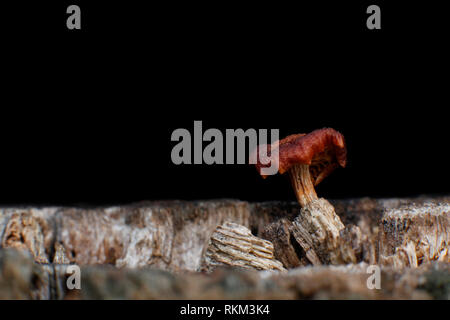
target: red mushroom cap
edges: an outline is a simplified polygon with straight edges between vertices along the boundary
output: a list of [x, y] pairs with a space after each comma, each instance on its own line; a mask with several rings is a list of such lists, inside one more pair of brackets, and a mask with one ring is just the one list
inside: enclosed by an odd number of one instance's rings
[[[269, 152], [278, 147], [279, 159], [278, 173], [282, 174], [289, 170], [294, 164], [303, 164], [310, 165], [310, 170], [314, 185], [318, 184], [336, 168], [339, 166], [346, 167], [346, 146], [344, 136], [337, 131], [331, 128], [324, 128], [313, 131], [308, 134], [297, 134], [291, 135], [268, 146]], [[258, 161], [256, 164], [257, 171], [261, 173], [261, 168], [267, 166]], [[265, 178], [267, 176], [261, 175]]]

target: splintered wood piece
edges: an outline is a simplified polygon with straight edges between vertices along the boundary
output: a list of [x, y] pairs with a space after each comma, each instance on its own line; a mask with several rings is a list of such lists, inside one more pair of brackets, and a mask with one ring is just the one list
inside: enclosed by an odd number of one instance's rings
[[285, 271], [281, 262], [277, 261], [274, 256], [274, 248], [271, 242], [252, 235], [250, 230], [244, 226], [230, 222], [226, 222], [222, 225], [217, 227], [211, 236], [209, 244], [205, 252], [201, 268], [202, 271], [210, 271], [218, 266], [227, 266], [238, 267], [247, 269], [266, 270], [274, 270]]
[[382, 265], [391, 265], [397, 268], [408, 267], [416, 267], [422, 264], [432, 261], [437, 261], [450, 262], [450, 204], [443, 204], [430, 203], [422, 205], [409, 204], [398, 208], [386, 210], [380, 222], [379, 245], [380, 249], [379, 260]]
[[288, 219], [282, 218], [269, 224], [264, 230], [262, 234], [262, 237], [272, 242], [274, 246], [274, 254], [276, 259], [282, 262], [285, 268], [295, 268], [301, 266], [305, 266], [310, 263], [304, 253], [303, 249], [299, 245], [291, 232], [292, 224]]
[[335, 212], [334, 207], [326, 200], [321, 198], [313, 201], [301, 209], [300, 214], [296, 217], [292, 223], [291, 231], [294, 237], [300, 245], [311, 264], [315, 265], [326, 264], [336, 264], [357, 263], [355, 252], [359, 249], [358, 237], [361, 238], [359, 228], [354, 226], [347, 230]]

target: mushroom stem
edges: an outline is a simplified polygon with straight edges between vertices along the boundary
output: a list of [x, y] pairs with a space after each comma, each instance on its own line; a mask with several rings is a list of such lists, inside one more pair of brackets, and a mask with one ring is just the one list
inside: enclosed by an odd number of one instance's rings
[[297, 164], [292, 166], [289, 170], [289, 174], [291, 181], [293, 187], [296, 195], [297, 200], [302, 207], [306, 207], [311, 202], [318, 199], [317, 195], [314, 188], [314, 185], [311, 178], [309, 165], [303, 164]]

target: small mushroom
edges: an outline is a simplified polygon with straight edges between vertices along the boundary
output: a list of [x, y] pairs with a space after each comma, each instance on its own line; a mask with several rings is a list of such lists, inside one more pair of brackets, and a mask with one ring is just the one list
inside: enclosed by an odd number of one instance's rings
[[[346, 162], [346, 144], [342, 134], [331, 128], [323, 128], [307, 134], [294, 134], [267, 146], [267, 156], [263, 158], [261, 152], [255, 165], [259, 173], [265, 178], [261, 173], [261, 169], [274, 161], [278, 163], [278, 172], [282, 174], [288, 172], [293, 187], [298, 201], [302, 208], [300, 214], [292, 222], [290, 231], [302, 248], [307, 259], [313, 264], [331, 263], [336, 264], [356, 262], [355, 250], [350, 243], [345, 243], [351, 232], [357, 233], [353, 227], [347, 230], [331, 204], [323, 198], [318, 198], [314, 188], [334, 170], [340, 166], [345, 168]], [[261, 146], [255, 151], [259, 152]], [[271, 239], [274, 243], [277, 239]]]
[[[270, 161], [278, 161], [278, 172], [281, 174], [288, 172], [298, 201], [303, 208], [318, 198], [314, 188], [316, 186], [335, 169], [340, 166], [345, 168], [346, 162], [346, 147], [344, 138], [342, 134], [331, 128], [324, 128], [312, 132], [308, 134], [293, 134], [267, 147], [269, 152], [273, 151], [276, 147], [278, 150], [279, 159], [271, 158]], [[265, 161], [256, 163], [257, 170], [261, 173], [261, 168], [266, 166], [264, 163], [269, 159], [265, 159]], [[262, 175], [264, 179], [267, 176]]]

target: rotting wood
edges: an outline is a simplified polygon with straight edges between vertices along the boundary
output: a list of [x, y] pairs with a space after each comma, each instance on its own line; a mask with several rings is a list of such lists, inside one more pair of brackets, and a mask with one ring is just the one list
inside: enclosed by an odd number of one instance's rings
[[400, 270], [390, 267], [381, 267], [381, 289], [373, 290], [367, 287], [367, 272], [368, 264], [364, 263], [335, 266], [312, 266], [296, 268], [287, 273], [249, 270], [217, 269], [210, 274], [190, 272], [175, 274], [171, 272], [152, 268], [128, 269], [120, 269], [107, 265], [81, 266], [82, 286], [81, 290], [67, 290], [66, 284], [67, 276], [64, 271], [66, 266], [58, 264], [35, 264], [31, 255], [13, 249], [0, 249], [0, 299], [189, 299], [193, 300], [214, 299], [393, 299], [450, 299], [450, 264], [436, 261], [413, 268]]
[[264, 230], [262, 234], [262, 237], [271, 241], [274, 246], [274, 254], [276, 259], [283, 263], [286, 268], [294, 268], [310, 264], [302, 248], [298, 244], [291, 231], [292, 223], [288, 219], [282, 218], [268, 225]]
[[345, 229], [345, 227], [335, 212], [334, 208], [327, 200], [320, 198], [311, 202], [306, 206], [302, 208], [299, 215], [294, 219], [292, 229], [293, 235], [305, 252], [305, 254], [310, 262], [315, 265], [324, 264], [338, 264], [355, 263], [357, 262], [352, 243], [346, 242], [346, 238], [341, 236]]
[[[256, 236], [271, 241], [274, 245], [274, 255], [287, 269], [310, 263], [306, 258], [301, 246], [297, 246], [291, 226], [301, 208], [294, 202], [280, 202], [248, 203], [243, 201], [222, 200], [198, 202], [170, 201], [141, 203], [117, 207], [101, 208], [0, 208], [0, 246], [24, 249], [32, 253], [37, 262], [53, 262], [58, 253], [57, 245], [61, 245], [65, 252], [64, 261], [81, 265], [108, 264], [123, 268], [137, 268], [149, 266], [172, 271], [197, 271], [210, 237], [217, 226], [229, 221], [245, 226]], [[348, 227], [341, 236], [355, 251], [356, 260], [374, 264], [393, 265], [396, 247], [403, 247], [407, 258], [410, 248], [397, 239], [406, 238], [413, 242], [418, 265], [437, 259], [435, 254], [430, 255], [424, 243], [443, 260], [448, 254], [448, 238], [434, 249], [435, 235], [448, 236], [448, 213], [449, 197], [422, 197], [411, 199], [358, 199], [331, 201], [339, 217]], [[430, 206], [434, 208], [430, 214], [405, 214], [405, 212], [423, 211]], [[278, 224], [271, 238], [266, 230], [273, 224]], [[407, 262], [397, 263], [398, 268], [414, 265]], [[352, 229], [352, 224], [360, 229], [360, 233]], [[273, 239], [279, 230], [280, 239]], [[405, 222], [408, 230], [401, 229]], [[393, 219], [397, 214], [400, 219]]]
[[384, 265], [391, 265], [397, 268], [408, 267], [416, 267], [421, 264], [436, 261], [450, 262], [450, 205], [447, 203], [442, 204], [431, 203], [420, 206], [413, 204], [406, 205], [386, 211], [381, 219], [379, 240], [380, 248], [380, 263]]
[[271, 270], [286, 271], [281, 262], [276, 260], [273, 253], [274, 249], [273, 244], [269, 241], [254, 236], [248, 228], [238, 224], [230, 222], [226, 222], [222, 225], [218, 226], [211, 236], [208, 246], [204, 255], [201, 270], [211, 272], [215, 267], [222, 266], [261, 270]]

